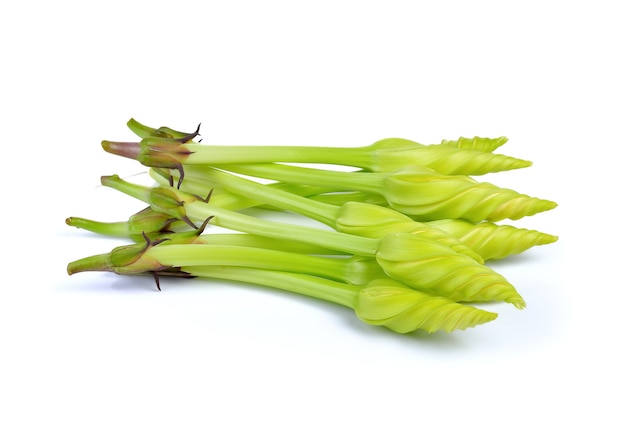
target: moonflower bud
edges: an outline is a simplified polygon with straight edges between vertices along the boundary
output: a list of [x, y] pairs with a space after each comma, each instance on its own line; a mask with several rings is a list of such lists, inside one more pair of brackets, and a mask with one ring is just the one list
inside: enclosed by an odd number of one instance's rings
[[448, 247], [438, 242], [419, 236], [414, 236], [404, 233], [386, 235], [381, 241], [376, 257], [377, 261], [389, 276], [416, 289], [436, 295], [443, 296], [455, 301], [503, 301], [512, 304], [520, 309], [525, 307], [525, 302], [512, 285], [502, 276], [487, 266], [478, 263], [469, 257], [455, 252]]
[[530, 229], [520, 228], [509, 225], [499, 225], [489, 222], [474, 224], [467, 221], [455, 219], [447, 219], [429, 222], [428, 225], [443, 230], [464, 243], [481, 256], [484, 260], [501, 259], [508, 256], [521, 253], [535, 246], [550, 244], [559, 240], [556, 236]]
[[478, 175], [527, 167], [531, 165], [530, 161], [519, 159], [504, 155], [481, 151], [470, 148], [461, 148], [450, 145], [424, 145], [408, 140], [397, 138], [389, 138], [378, 142], [371, 146], [372, 152], [372, 165], [371, 170], [375, 172], [391, 172], [412, 165], [426, 166], [442, 174], [454, 175], [458, 174], [467, 175]]
[[472, 222], [489, 221], [496, 221], [504, 219], [518, 219], [554, 208], [556, 203], [522, 194], [512, 190], [498, 187], [490, 183], [478, 182], [467, 176], [457, 175], [453, 176], [440, 174], [429, 168], [414, 166], [393, 173], [384, 179], [385, 195], [391, 207], [405, 214], [413, 215], [421, 220], [452, 219], [465, 219]]
[[455, 330], [462, 330], [494, 320], [498, 314], [457, 303], [449, 299], [432, 295], [412, 289], [392, 279], [379, 279], [371, 282], [358, 293], [354, 309], [358, 317], [367, 324], [384, 326], [398, 333], [407, 333], [420, 329], [430, 333], [440, 330], [451, 332]]
[[414, 220], [407, 216], [391, 208], [360, 202], [349, 202], [342, 205], [339, 209], [339, 214], [336, 220], [335, 225], [338, 231], [350, 234], [379, 239], [390, 233], [405, 232], [423, 236], [440, 242], [450, 247], [455, 251], [469, 256], [478, 262], [483, 263], [482, 257], [465, 244], [456, 238], [439, 229]]

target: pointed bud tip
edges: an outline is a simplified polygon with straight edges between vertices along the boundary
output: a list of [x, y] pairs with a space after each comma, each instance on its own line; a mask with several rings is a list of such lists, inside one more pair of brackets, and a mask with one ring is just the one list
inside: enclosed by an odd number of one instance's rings
[[538, 198], [532, 198], [528, 201], [529, 205], [525, 214], [519, 215], [522, 217], [517, 217], [517, 219], [526, 216], [530, 216], [551, 210], [557, 207], [558, 205], [556, 202], [549, 200]]
[[543, 204], [542, 208], [544, 209], [541, 211], [546, 211], [551, 210], [557, 207], [558, 205], [556, 202], [548, 200], [542, 200]]
[[559, 237], [554, 235], [543, 233], [541, 233], [541, 234], [537, 241], [537, 245], [544, 245], [554, 243], [558, 241]]
[[529, 160], [518, 159], [518, 167], [521, 168], [531, 167], [533, 164], [533, 162]]

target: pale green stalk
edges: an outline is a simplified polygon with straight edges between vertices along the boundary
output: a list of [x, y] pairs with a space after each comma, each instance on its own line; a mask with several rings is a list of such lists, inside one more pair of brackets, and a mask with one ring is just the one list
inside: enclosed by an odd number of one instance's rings
[[[277, 182], [263, 185], [274, 190], [280, 190], [339, 207], [347, 202], [360, 202], [388, 206], [387, 202], [383, 197], [354, 191], [345, 192], [329, 187], [314, 187], [310, 186]], [[277, 209], [277, 207], [265, 204], [251, 198], [229, 193], [215, 188], [211, 198], [214, 204], [231, 209], [241, 209], [251, 207]], [[191, 170], [192, 175], [186, 175], [179, 189], [190, 194], [202, 196], [207, 194], [207, 189], [211, 187], [203, 177], [194, 175], [194, 170]], [[179, 176], [174, 173], [167, 173], [151, 168], [149, 172], [154, 180], [161, 186], [172, 185], [172, 181], [178, 181]]]
[[276, 288], [338, 304], [347, 307], [353, 308], [359, 293], [363, 286], [348, 284], [301, 273], [292, 273], [266, 270], [253, 267], [213, 266], [184, 266], [181, 270], [194, 276], [198, 277], [219, 279], [249, 283]]
[[277, 250], [226, 245], [204, 244], [175, 244], [171, 245], [166, 242], [146, 250], [141, 259], [154, 260], [162, 265], [170, 267], [202, 266], [225, 266], [248, 267], [307, 274], [344, 282], [356, 285], [365, 284], [374, 279], [386, 276], [374, 259], [359, 256], [341, 257], [321, 257]]

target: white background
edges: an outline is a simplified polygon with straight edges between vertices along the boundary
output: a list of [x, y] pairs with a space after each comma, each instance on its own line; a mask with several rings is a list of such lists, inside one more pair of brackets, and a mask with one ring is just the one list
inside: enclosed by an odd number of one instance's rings
[[[3, 169], [2, 219], [3, 281], [0, 288], [0, 428], [9, 431], [62, 429], [67, 431], [210, 430], [562, 430], [578, 425], [585, 430], [624, 430], [623, 277], [624, 238], [622, 161], [625, 111], [624, 14], [616, 1], [450, 2], [386, 1], [61, 2], [7, 2], [1, 6], [0, 120]], [[122, 221], [144, 205], [98, 185], [101, 174], [131, 176], [146, 170], [134, 162], [103, 153], [99, 141], [133, 139], [125, 124], [131, 116], [148, 125], [192, 129], [202, 121], [204, 143], [360, 146], [394, 135], [430, 144], [463, 136], [506, 136], [510, 139], [500, 152], [535, 162], [531, 168], [489, 177], [493, 183], [559, 202], [559, 208], [515, 223], [561, 236], [559, 242], [493, 265], [517, 287], [529, 305], [524, 311], [493, 304], [500, 317], [488, 325], [448, 335], [399, 335], [360, 323], [349, 310], [281, 292], [238, 284], [165, 281], [159, 294], [151, 280], [98, 273], [66, 275], [68, 261], [110, 250], [122, 241], [102, 238], [65, 226], [68, 215]]]

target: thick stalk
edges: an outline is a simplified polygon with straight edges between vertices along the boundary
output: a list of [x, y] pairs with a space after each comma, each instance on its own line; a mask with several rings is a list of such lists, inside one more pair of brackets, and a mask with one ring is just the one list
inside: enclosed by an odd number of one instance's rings
[[153, 260], [166, 267], [205, 266], [227, 266], [250, 267], [297, 273], [309, 274], [353, 284], [365, 284], [374, 278], [384, 277], [384, 274], [374, 259], [364, 259], [359, 257], [341, 258], [311, 256], [303, 254], [267, 249], [225, 245], [201, 244], [171, 244], [163, 243], [156, 247], [147, 248], [141, 259]]
[[298, 184], [322, 186], [335, 187], [341, 190], [350, 190], [366, 192], [380, 195], [384, 180], [389, 174], [383, 173], [357, 172], [351, 172], [327, 170], [280, 164], [262, 163], [264, 164], [230, 164], [221, 166], [223, 169], [241, 174], [279, 181]]
[[[263, 185], [267, 188], [290, 193], [335, 206], [340, 206], [348, 202], [354, 201], [387, 206], [387, 201], [381, 196], [369, 194], [362, 192], [344, 192], [334, 187], [319, 187], [278, 182]], [[217, 189], [212, 193], [211, 200], [216, 205], [234, 210], [252, 207], [265, 208], [276, 210], [278, 207], [262, 203], [249, 197], [237, 196], [235, 200], [233, 194]], [[197, 196], [206, 196], [212, 188], [203, 177], [194, 175], [195, 170], [191, 170], [191, 175], [186, 175], [184, 180], [181, 184], [180, 190]], [[166, 175], [158, 170], [149, 169], [150, 176], [161, 186], [172, 185], [171, 178], [176, 182], [180, 179], [174, 172]]]
[[305, 216], [322, 223], [332, 228], [336, 227], [336, 220], [340, 212], [339, 207], [312, 200], [308, 198], [275, 188], [270, 188], [250, 180], [218, 170], [209, 166], [187, 167], [186, 172], [187, 177], [203, 179], [207, 185], [216, 186], [241, 196], [251, 197], [261, 203], [267, 204]]
[[311, 245], [307, 243], [285, 240], [278, 242], [274, 239], [269, 237], [242, 233], [217, 233], [213, 234], [206, 234], [195, 237], [194, 243], [217, 245], [224, 245], [250, 247], [267, 249], [271, 249], [312, 255], [340, 255], [341, 252], [326, 248]]
[[157, 211], [163, 212], [175, 217], [190, 221], [203, 221], [211, 217], [212, 224], [237, 231], [285, 240], [306, 242], [313, 245], [357, 255], [374, 257], [379, 244], [379, 240], [361, 237], [317, 228], [264, 220], [219, 207], [204, 201], [198, 197], [187, 194], [171, 187], [165, 187], [151, 188], [127, 182], [116, 176], [106, 176], [101, 179], [103, 185], [111, 187], [150, 204]]
[[372, 257], [375, 256], [379, 241], [377, 240], [310, 227], [265, 220], [222, 209], [205, 202], [196, 200], [192, 202], [184, 202], [183, 206], [187, 217], [193, 220], [201, 220], [212, 217], [211, 222], [221, 227], [247, 233], [271, 237], [283, 240], [293, 240], [305, 242], [314, 245], [352, 254]]
[[371, 168], [371, 150], [366, 147], [347, 148], [343, 147], [288, 146], [245, 146], [237, 145], [229, 146], [194, 144], [187, 144], [186, 148], [192, 152], [183, 162], [187, 165], [218, 165], [225, 164], [285, 162], [296, 163], [313, 163], [343, 165], [365, 168]]
[[127, 221], [121, 222], [101, 222], [78, 217], [68, 217], [65, 221], [67, 225], [82, 229], [99, 234], [114, 237], [128, 237], [131, 235], [129, 231], [129, 224]]
[[196, 267], [189, 266], [181, 269], [195, 276], [242, 282], [256, 284], [279, 289], [335, 303], [353, 309], [359, 292], [362, 287], [333, 281], [309, 275], [263, 270], [255, 268], [233, 267], [226, 266]]

